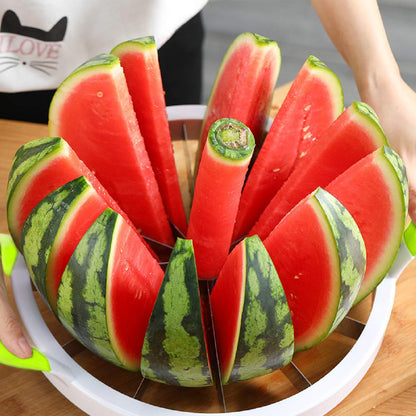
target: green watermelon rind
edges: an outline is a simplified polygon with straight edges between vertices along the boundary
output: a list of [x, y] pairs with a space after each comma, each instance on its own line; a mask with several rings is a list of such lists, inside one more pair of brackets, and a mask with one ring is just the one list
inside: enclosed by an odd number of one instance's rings
[[377, 145], [379, 147], [388, 146], [388, 142], [379, 120], [377, 115], [371, 106], [363, 102], [358, 101], [354, 101], [351, 105], [351, 114], [353, 114], [354, 121], [355, 121], [364, 129], [362, 130], [368, 131], [368, 134]]
[[9, 177], [7, 191], [7, 201], [6, 205], [8, 228], [16, 246], [21, 250], [20, 239], [20, 232], [18, 224], [16, 223], [19, 212], [18, 202], [24, 193], [27, 185], [37, 173], [42, 170], [44, 166], [65, 150], [66, 143], [59, 137], [50, 137], [46, 138], [35, 140], [26, 144], [19, 149], [15, 155]]
[[336, 315], [328, 334], [329, 335], [339, 324], [345, 317], [353, 305], [361, 285], [364, 276], [366, 265], [366, 250], [364, 241], [358, 226], [349, 212], [337, 199], [323, 189], [319, 189], [315, 194], [315, 197], [319, 202], [324, 212], [332, 231], [338, 253], [341, 285], [340, 290], [340, 297]]
[[147, 329], [142, 351], [141, 366], [142, 375], [146, 378], [162, 383], [187, 387], [200, 387], [212, 385], [212, 381], [205, 342], [194, 252], [192, 241], [178, 238], [172, 253]]
[[91, 189], [89, 184], [84, 177], [80, 177], [60, 187], [47, 196], [35, 207], [26, 220], [22, 228], [21, 237], [21, 244], [22, 250], [29, 273], [35, 286], [47, 305], [54, 311], [54, 306], [49, 302], [51, 301], [47, 287], [47, 268], [51, 252], [54, 250], [54, 244], [57, 237], [65, 226], [65, 223], [79, 204], [86, 196]]
[[[209, 148], [212, 150], [211, 155], [215, 155], [218, 160], [234, 164], [244, 163], [252, 157], [255, 145], [255, 139], [249, 128], [239, 121], [231, 118], [224, 118], [216, 121], [211, 127], [209, 131], [208, 138]], [[228, 136], [234, 143], [235, 137], [235, 132], [237, 132], [237, 136], [241, 137], [241, 131], [245, 138], [245, 143], [241, 144], [237, 143], [231, 146], [227, 144]], [[231, 135], [227, 134], [222, 135], [222, 132], [227, 132], [230, 130], [232, 131]]]
[[222, 375], [224, 385], [245, 380], [267, 374], [288, 364], [292, 359], [294, 348], [294, 332], [289, 308], [284, 290], [272, 261], [266, 249], [258, 236], [253, 236], [244, 239], [245, 260], [243, 263], [245, 268], [244, 272], [246, 277], [244, 283], [241, 316], [238, 339], [234, 355], [234, 362], [228, 373]]
[[137, 38], [126, 41], [119, 44], [111, 50], [110, 54], [115, 56], [119, 56], [127, 52], [140, 50], [141, 51], [152, 50], [152, 51], [156, 49], [156, 45], [154, 36], [147, 36], [143, 37]]
[[25, 144], [18, 149], [14, 157], [8, 179], [7, 194], [7, 205], [9, 201], [20, 181], [27, 173], [31, 169], [40, 161], [54, 152], [62, 146], [62, 139], [58, 137], [48, 137], [44, 138], [38, 139]]
[[136, 372], [138, 368], [132, 367], [118, 356], [113, 348], [108, 328], [107, 317], [107, 282], [108, 274], [111, 270], [111, 261], [114, 237], [120, 225], [121, 216], [108, 207], [91, 226], [80, 241], [71, 257], [63, 274], [58, 291], [57, 308], [60, 321], [70, 334], [87, 348], [101, 357], [116, 365]]
[[322, 61], [314, 55], [309, 55], [304, 65], [311, 71], [312, 76], [318, 77], [324, 82], [327, 87], [328, 91], [330, 91], [333, 98], [331, 103], [334, 103], [334, 111], [335, 117], [341, 114], [344, 110], [344, 94], [341, 82], [337, 75]]
[[395, 231], [395, 236], [391, 238], [391, 244], [385, 250], [385, 254], [382, 259], [378, 262], [377, 267], [378, 273], [374, 272], [378, 278], [371, 279], [371, 283], [363, 284], [354, 303], [357, 304], [372, 292], [384, 279], [394, 262], [400, 247], [405, 231], [409, 200], [409, 194], [408, 179], [404, 163], [398, 154], [390, 146], [383, 146], [378, 150], [379, 154], [377, 156], [382, 158], [384, 168], [392, 178], [391, 185], [396, 188], [395, 196], [398, 198], [400, 206], [396, 210], [397, 217], [395, 226], [393, 228]]

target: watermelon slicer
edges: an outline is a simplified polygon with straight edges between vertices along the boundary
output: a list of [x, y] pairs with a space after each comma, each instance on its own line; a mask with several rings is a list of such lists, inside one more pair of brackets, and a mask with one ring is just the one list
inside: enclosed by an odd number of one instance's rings
[[[360, 335], [341, 361], [330, 371], [312, 384], [295, 394], [274, 403], [248, 410], [229, 412], [238, 416], [264, 416], [280, 414], [287, 416], [313, 416], [323, 415], [332, 409], [348, 395], [360, 381], [372, 364], [381, 345], [393, 306], [397, 279], [403, 270], [414, 257], [416, 245], [416, 228], [412, 223], [406, 231], [405, 237], [394, 263], [389, 272], [376, 291], [368, 319]], [[143, 402], [114, 389], [100, 381], [81, 366], [60, 346], [43, 319], [34, 296], [30, 278], [23, 257], [18, 255], [12, 274], [12, 287], [17, 307], [34, 346], [46, 357], [51, 371], [44, 371], [45, 376], [59, 391], [83, 411], [91, 415], [107, 416], [119, 415], [162, 416], [187, 414], [191, 416], [203, 415], [200, 413], [172, 410]], [[204, 116], [205, 106], [174, 106], [168, 108], [168, 116], [171, 121], [188, 120], [199, 120]], [[223, 413], [210, 413], [218, 416]], [[14, 365], [6, 360], [5, 364]]]

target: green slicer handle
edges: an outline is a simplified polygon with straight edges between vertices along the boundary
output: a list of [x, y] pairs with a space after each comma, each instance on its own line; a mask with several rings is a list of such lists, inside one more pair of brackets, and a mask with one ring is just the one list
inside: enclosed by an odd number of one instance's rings
[[25, 359], [19, 358], [7, 350], [4, 345], [0, 341], [0, 364], [2, 364], [18, 368], [31, 370], [35, 370], [47, 372], [50, 372], [51, 370], [50, 364], [46, 356], [41, 353], [36, 349], [32, 348], [33, 353], [31, 357]]
[[[32, 349], [33, 353], [30, 358], [23, 359], [16, 356], [6, 349], [6, 348], [0, 340], [0, 364], [2, 364], [18, 368], [36, 370], [49, 372], [51, 370], [49, 361], [44, 355], [34, 348]], [[0, 234], [0, 251], [1, 267], [6, 275], [10, 276], [17, 257], [18, 251], [10, 235], [6, 234]]]

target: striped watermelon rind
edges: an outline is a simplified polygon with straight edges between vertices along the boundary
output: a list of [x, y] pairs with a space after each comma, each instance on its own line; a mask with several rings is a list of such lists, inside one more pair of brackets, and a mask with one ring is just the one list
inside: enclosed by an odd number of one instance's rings
[[71, 216], [72, 212], [91, 190], [90, 186], [83, 176], [62, 186], [43, 199], [35, 208], [26, 220], [23, 226], [21, 236], [21, 246], [30, 275], [35, 286], [47, 304], [54, 309], [50, 302], [52, 297], [48, 291], [46, 276], [50, 254], [54, 248], [54, 243], [57, 236], [62, 229], [66, 219]]
[[48, 137], [29, 142], [19, 148], [14, 157], [11, 169], [9, 175], [7, 190], [7, 220], [10, 233], [17, 247], [20, 248], [20, 231], [18, 221], [19, 205], [25, 189], [27, 182], [31, 180], [34, 171], [41, 169], [44, 165], [48, 163], [58, 154], [63, 150], [64, 143], [60, 137]]
[[[122, 362], [122, 359], [115, 354], [108, 330], [106, 308], [106, 293], [107, 277], [111, 266], [110, 262], [113, 237], [116, 232], [119, 215], [108, 208], [103, 213], [94, 223], [81, 240], [70, 259], [62, 277], [58, 292], [57, 307], [59, 319], [66, 329], [81, 343], [96, 354], [121, 367], [126, 367], [126, 363]], [[132, 370], [136, 369], [127, 367]]]
[[223, 374], [223, 383], [228, 384], [245, 380], [267, 374], [288, 364], [292, 358], [294, 347], [294, 335], [290, 312], [284, 291], [275, 268], [262, 242], [256, 235], [243, 240], [245, 255], [244, 265], [245, 285], [243, 297], [240, 330], [236, 347], [233, 365], [228, 374]]
[[152, 380], [173, 385], [200, 387], [212, 385], [212, 381], [204, 335], [197, 275], [192, 241], [178, 238], [174, 248], [150, 319], [143, 346], [141, 365], [141, 371], [143, 376]]
[[354, 304], [357, 304], [367, 296], [379, 285], [386, 275], [394, 262], [404, 235], [409, 202], [409, 194], [408, 179], [405, 166], [403, 161], [397, 153], [389, 146], [383, 146], [374, 153], [381, 158], [381, 163], [385, 172], [386, 184], [391, 188], [391, 199], [394, 204], [391, 220], [393, 223], [393, 233], [390, 237], [388, 246], [385, 247], [384, 254], [379, 260], [377, 264], [377, 271], [372, 274], [375, 275], [371, 278], [371, 282], [364, 281], [356, 298]]
[[362, 282], [364, 276], [366, 264], [366, 250], [363, 238], [359, 229], [356, 223], [351, 215], [343, 205], [335, 198], [321, 189], [315, 193], [315, 197], [323, 208], [327, 219], [330, 225], [337, 249], [339, 259], [340, 275], [341, 279], [340, 296], [336, 316], [328, 334], [332, 332], [346, 316], [354, 303]]

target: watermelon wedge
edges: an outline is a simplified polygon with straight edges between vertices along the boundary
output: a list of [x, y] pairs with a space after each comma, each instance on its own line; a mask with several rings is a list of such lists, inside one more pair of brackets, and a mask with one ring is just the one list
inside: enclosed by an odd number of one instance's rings
[[292, 316], [295, 341], [295, 351], [305, 350], [314, 346], [327, 337], [336, 327], [346, 315], [356, 299], [364, 275], [366, 264], [366, 252], [364, 242], [358, 227], [353, 218], [338, 200], [322, 189], [318, 189], [302, 201], [281, 221], [264, 241], [264, 245], [269, 253], [283, 286]]
[[133, 105], [145, 144], [159, 187], [169, 219], [182, 235], [186, 235], [187, 222], [178, 179], [166, 110], [166, 107], [156, 45], [153, 37], [149, 36], [124, 42], [114, 48], [111, 53], [119, 58], [126, 78], [128, 89], [132, 98]]
[[139, 370], [142, 346], [147, 326], [163, 277], [163, 271], [137, 235], [121, 216], [108, 207], [85, 233], [72, 255], [64, 272], [58, 292], [57, 304], [58, 316], [62, 323], [75, 338], [92, 351], [103, 358], [119, 366], [134, 371]]
[[80, 177], [62, 186], [47, 196], [35, 207], [26, 220], [22, 228], [21, 239], [21, 244], [26, 263], [33, 282], [45, 301], [56, 314], [56, 297], [63, 272], [76, 246], [91, 225], [108, 206], [105, 202], [84, 177]]
[[213, 384], [210, 371], [202, 318], [198, 282], [192, 241], [178, 238], [171, 256], [146, 333], [142, 354], [141, 367], [142, 375], [149, 379], [167, 384], [178, 385], [188, 387], [201, 387]]
[[216, 278], [229, 253], [233, 230], [242, 188], [255, 145], [254, 137], [248, 128], [241, 122], [231, 119], [219, 119], [212, 125], [204, 151], [195, 185], [194, 195], [187, 234], [187, 238], [193, 240], [198, 274], [199, 279], [211, 279]]
[[19, 148], [15, 155], [9, 176], [7, 192], [7, 217], [9, 230], [17, 247], [20, 247], [20, 235], [23, 224], [30, 213], [40, 201], [50, 193], [66, 183], [80, 176], [85, 176], [90, 183], [106, 202], [111, 207], [121, 213], [122, 211], [96, 178], [61, 137], [49, 137], [32, 141]]
[[258, 236], [254, 236], [245, 239], [234, 248], [222, 268], [211, 295], [212, 311], [223, 385], [244, 380], [266, 374], [289, 363], [293, 355], [294, 341], [293, 327], [289, 309], [283, 288], [271, 259]]
[[281, 59], [280, 50], [276, 42], [257, 34], [247, 32], [241, 34], [232, 42], [223, 59], [210, 94], [201, 130], [198, 148], [196, 171], [198, 167], [211, 125], [219, 118], [234, 118], [248, 126], [254, 135], [257, 145], [260, 145], [263, 140], [268, 114], [270, 108], [272, 95], [280, 70]]
[[296, 77], [274, 120], [251, 169], [242, 193], [233, 238], [233, 242], [246, 235], [262, 212], [290, 174], [299, 159], [305, 155], [313, 141], [344, 111], [343, 92], [339, 79], [326, 65], [314, 56], [309, 56]]
[[61, 186], [83, 175], [95, 190], [104, 200], [108, 206], [117, 212], [135, 229], [131, 221], [92, 173], [63, 139], [59, 137], [49, 137], [31, 141], [19, 148], [15, 155], [9, 176], [7, 192], [7, 216], [9, 231], [16, 245], [20, 250], [20, 236], [22, 227], [29, 214], [41, 200]]
[[264, 210], [255, 224], [249, 231], [249, 235], [258, 234], [261, 239], [265, 238], [288, 212], [302, 199], [318, 187], [324, 187], [340, 174], [359, 160], [380, 147], [388, 144], [377, 117], [371, 108], [366, 104], [359, 102], [355, 102], [342, 113], [316, 140], [307, 153], [298, 163], [289, 177]]
[[390, 147], [384, 146], [361, 160], [331, 182], [325, 189], [338, 199], [349, 211], [358, 225], [363, 236], [367, 252], [367, 267], [362, 285], [355, 301], [356, 304], [373, 291], [387, 273], [393, 263], [402, 241], [406, 220], [408, 204], [408, 182], [405, 168], [401, 159]]
[[92, 170], [99, 180], [126, 213], [143, 235], [164, 244], [173, 246], [174, 240], [154, 173], [139, 128], [123, 72], [118, 58], [111, 55], [102, 54], [88, 61], [73, 72], [58, 88], [51, 102], [49, 116], [50, 135], [63, 137], [88, 167]]

